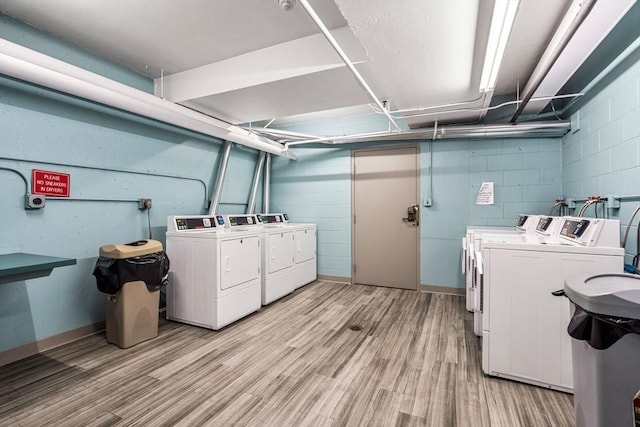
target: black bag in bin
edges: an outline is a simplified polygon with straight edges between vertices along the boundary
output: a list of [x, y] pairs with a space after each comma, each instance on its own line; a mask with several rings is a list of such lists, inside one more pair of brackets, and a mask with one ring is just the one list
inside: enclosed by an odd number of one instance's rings
[[125, 283], [135, 281], [144, 281], [149, 291], [152, 292], [156, 291], [168, 284], [168, 274], [170, 262], [165, 252], [158, 252], [129, 258], [117, 259], [100, 256], [97, 261], [93, 274], [96, 278], [98, 291], [108, 294], [117, 294]]

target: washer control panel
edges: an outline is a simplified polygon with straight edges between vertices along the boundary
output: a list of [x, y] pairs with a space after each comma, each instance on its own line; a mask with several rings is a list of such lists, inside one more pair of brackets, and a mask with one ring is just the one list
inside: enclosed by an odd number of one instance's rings
[[219, 230], [224, 228], [225, 222], [222, 215], [185, 215], [181, 216], [169, 216], [167, 223], [167, 231], [188, 232], [198, 232], [212, 230]]
[[583, 246], [596, 247], [620, 247], [620, 220], [596, 218], [568, 217], [564, 217], [560, 228], [558, 234], [562, 241]]
[[264, 224], [284, 224], [288, 222], [288, 218], [286, 214], [282, 213], [277, 213], [279, 214], [266, 214], [258, 215], [258, 216]]
[[520, 214], [516, 223], [516, 229], [523, 230], [523, 231], [530, 230], [534, 230], [538, 224], [538, 220], [539, 216], [538, 215], [534, 215]]
[[258, 227], [262, 225], [262, 221], [258, 218], [259, 216], [255, 214], [241, 214], [237, 215], [224, 215], [224, 226], [228, 228], [234, 229], [252, 227]]
[[557, 235], [557, 231], [559, 227], [562, 222], [562, 218], [558, 217], [544, 216], [540, 216], [535, 229], [537, 234], [547, 236]]

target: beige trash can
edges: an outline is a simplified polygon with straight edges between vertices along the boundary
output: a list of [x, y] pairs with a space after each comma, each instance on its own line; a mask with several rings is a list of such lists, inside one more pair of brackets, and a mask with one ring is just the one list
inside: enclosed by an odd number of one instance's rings
[[[105, 245], [100, 248], [100, 256], [94, 274], [98, 280], [98, 288], [108, 294], [106, 300], [106, 336], [107, 342], [115, 344], [124, 349], [158, 336], [159, 289], [168, 269], [168, 261], [163, 251], [162, 243], [155, 240], [142, 240], [125, 244], [115, 244]], [[109, 286], [104, 284], [109, 281]]]

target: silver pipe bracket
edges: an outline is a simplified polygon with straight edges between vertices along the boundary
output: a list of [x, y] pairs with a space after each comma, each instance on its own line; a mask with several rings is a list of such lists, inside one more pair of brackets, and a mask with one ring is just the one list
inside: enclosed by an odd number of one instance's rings
[[605, 203], [606, 208], [613, 209], [619, 209], [621, 204], [620, 203], [620, 198], [614, 195], [610, 195], [606, 197], [606, 205]]

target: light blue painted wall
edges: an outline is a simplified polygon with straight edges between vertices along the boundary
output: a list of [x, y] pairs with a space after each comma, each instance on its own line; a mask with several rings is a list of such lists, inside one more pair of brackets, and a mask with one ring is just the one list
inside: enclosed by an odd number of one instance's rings
[[[104, 296], [97, 291], [92, 272], [100, 246], [110, 243], [121, 243], [148, 237], [147, 212], [138, 211], [135, 200], [142, 197], [151, 197], [154, 203], [149, 215], [153, 237], [164, 243], [167, 216], [171, 214], [195, 214], [205, 212], [216, 173], [220, 141], [54, 93], [6, 78], [0, 78], [0, 206], [0, 253], [25, 252], [78, 259], [76, 265], [54, 269], [50, 277], [0, 284], [0, 352], [104, 320]], [[1, 37], [39, 46], [86, 68], [98, 67], [101, 73], [141, 88], [152, 88], [148, 80], [0, 16]], [[232, 151], [220, 209], [222, 213], [244, 212], [257, 157], [257, 151], [236, 147]], [[45, 209], [24, 210], [25, 185], [20, 174], [29, 180], [33, 168], [69, 173], [71, 177], [71, 198], [84, 200], [47, 200]]]
[[[513, 225], [519, 213], [545, 213], [556, 198], [562, 196], [561, 171], [561, 147], [559, 139], [526, 139], [455, 140], [437, 141], [433, 143], [433, 207], [422, 207], [423, 220], [421, 234], [421, 280], [422, 284], [462, 287], [463, 281], [459, 273], [461, 238], [467, 225], [487, 225], [506, 226]], [[493, 182], [495, 193], [494, 205], [476, 205], [475, 201], [478, 190], [483, 182]], [[422, 171], [421, 185], [423, 198], [428, 196], [429, 174], [429, 150], [424, 148], [421, 161]]]
[[[467, 225], [513, 225], [519, 213], [545, 213], [556, 198], [562, 196], [561, 143], [560, 139], [495, 139], [491, 140], [447, 140], [433, 142], [433, 206], [421, 208], [421, 283], [449, 287], [464, 287], [459, 266], [461, 239]], [[293, 220], [318, 223], [318, 272], [322, 275], [351, 277], [351, 147], [323, 148], [297, 148], [299, 160], [274, 159], [272, 175], [273, 184], [272, 210], [290, 212]], [[424, 141], [420, 146], [420, 186], [421, 200], [429, 196], [430, 144]], [[491, 206], [475, 206], [475, 196], [483, 181], [493, 181], [495, 186], [495, 204]], [[313, 123], [307, 128], [301, 126], [291, 130], [312, 133], [334, 133], [335, 123], [329, 122], [325, 131], [319, 123]], [[381, 126], [379, 116], [371, 116], [375, 126]], [[350, 133], [343, 122], [341, 133]], [[369, 147], [373, 144], [361, 144], [357, 148]]]
[[270, 208], [272, 212], [288, 212], [291, 222], [305, 222], [316, 223], [318, 228], [317, 240], [318, 244], [318, 273], [324, 275], [348, 277], [351, 267], [351, 223], [350, 219], [351, 205], [351, 190], [350, 169], [351, 159], [349, 150], [328, 148], [298, 148], [299, 160], [293, 161], [283, 158], [273, 158], [272, 163], [272, 194]]
[[[579, 109], [581, 126], [579, 131], [566, 135], [563, 139], [563, 181], [566, 197], [571, 198], [583, 199], [591, 196], [606, 196], [610, 195], [625, 196], [640, 195], [640, 61], [638, 61]], [[609, 210], [610, 217], [620, 219], [623, 233], [632, 212], [640, 202], [636, 200], [622, 202], [620, 210]], [[638, 217], [636, 217], [627, 246], [626, 262], [630, 262], [635, 253]], [[594, 216], [594, 209], [589, 209], [586, 216]]]

